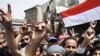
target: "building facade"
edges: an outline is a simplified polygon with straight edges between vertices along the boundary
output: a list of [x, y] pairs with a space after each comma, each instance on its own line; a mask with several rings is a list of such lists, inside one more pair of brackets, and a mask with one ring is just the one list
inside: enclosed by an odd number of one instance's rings
[[37, 20], [36, 19], [37, 12], [36, 14], [37, 9], [35, 7], [25, 10], [25, 16], [26, 14], [25, 18], [27, 22], [27, 23], [31, 23], [33, 20]]
[[[60, 5], [60, 7], [61, 8], [57, 10], [61, 10], [63, 9], [60, 9], [65, 7], [65, 9], [70, 7], [71, 6], [75, 5], [79, 3], [79, 0], [54, 0], [51, 5], [50, 8], [50, 12], [51, 14], [55, 12], [56, 6], [58, 9]], [[26, 17], [25, 15], [25, 19], [27, 20], [27, 23], [32, 23], [32, 22], [37, 20], [37, 8], [36, 10], [37, 4], [36, 6], [30, 8], [25, 10], [25, 12], [24, 10]], [[39, 6], [41, 6], [43, 13], [46, 11], [47, 5], [48, 5], [50, 0], [48, 0], [48, 1], [41, 5], [37, 5]], [[61, 7], [61, 6], [62, 6], [63, 7]]]
[[37, 13], [38, 15], [37, 11], [37, 7], [41, 7], [43, 13], [44, 13], [48, 4], [48, 2], [45, 3], [41, 5], [37, 5], [25, 10], [26, 11], [24, 11], [26, 16], [25, 17], [25, 18], [27, 22], [28, 23], [32, 23], [32, 22], [37, 20]]

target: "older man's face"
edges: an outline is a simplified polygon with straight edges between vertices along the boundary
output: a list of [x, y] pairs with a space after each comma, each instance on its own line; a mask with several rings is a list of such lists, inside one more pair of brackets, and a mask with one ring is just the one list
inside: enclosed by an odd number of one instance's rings
[[73, 56], [75, 54], [77, 47], [77, 42], [74, 40], [72, 39], [70, 39], [66, 41], [65, 45], [65, 49], [68, 55], [69, 56]]

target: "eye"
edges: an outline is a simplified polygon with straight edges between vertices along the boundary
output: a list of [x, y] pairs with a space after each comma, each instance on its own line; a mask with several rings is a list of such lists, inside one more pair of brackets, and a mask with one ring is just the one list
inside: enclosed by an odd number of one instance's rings
[[66, 46], [66, 48], [71, 48], [75, 49], [77, 47], [73, 46]]
[[74, 49], [77, 47], [73, 46], [71, 47]]
[[24, 42], [24, 39], [22, 39], [21, 42]]
[[52, 53], [50, 56], [54, 56]]
[[0, 42], [0, 46], [2, 43], [3, 42]]
[[3, 43], [7, 42], [6, 41], [2, 41], [1, 43], [0, 41], [0, 45]]
[[26, 40], [30, 39], [28, 38], [24, 39]]
[[66, 48], [71, 48], [71, 46], [66, 46]]
[[3, 41], [4, 44], [6, 41]]
[[56, 54], [56, 56], [61, 56], [58, 54]]

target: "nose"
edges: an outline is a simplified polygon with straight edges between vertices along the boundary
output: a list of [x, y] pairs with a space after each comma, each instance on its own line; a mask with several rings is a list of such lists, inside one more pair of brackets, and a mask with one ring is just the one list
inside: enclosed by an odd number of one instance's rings
[[29, 40], [24, 40], [25, 43], [29, 42], [27, 41]]
[[98, 56], [100, 56], [100, 54], [95, 55]]
[[71, 46], [69, 49], [69, 52], [73, 52], [73, 48]]
[[40, 24], [39, 26], [39, 30], [42, 30], [42, 26]]
[[8, 45], [5, 43], [2, 44], [3, 48], [4, 47]]

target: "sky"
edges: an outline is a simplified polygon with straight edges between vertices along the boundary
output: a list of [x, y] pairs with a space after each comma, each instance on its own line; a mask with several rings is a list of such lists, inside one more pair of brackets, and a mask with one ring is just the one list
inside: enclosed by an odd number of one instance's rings
[[7, 11], [7, 4], [9, 3], [11, 5], [12, 11], [12, 17], [15, 19], [24, 19], [25, 17], [25, 15], [24, 10], [28, 9], [38, 4], [40, 5], [46, 2], [47, 1], [49, 0], [0, 0], [0, 9], [4, 9], [2, 10]]

